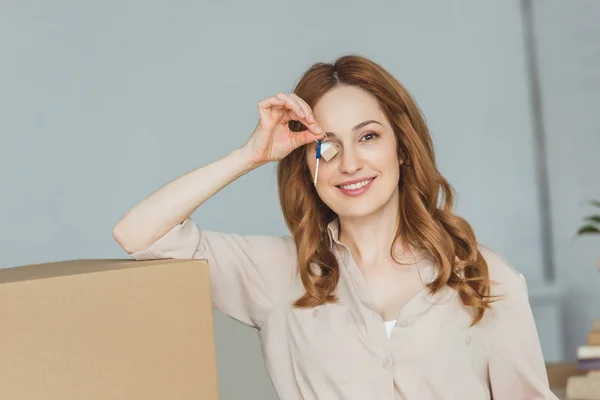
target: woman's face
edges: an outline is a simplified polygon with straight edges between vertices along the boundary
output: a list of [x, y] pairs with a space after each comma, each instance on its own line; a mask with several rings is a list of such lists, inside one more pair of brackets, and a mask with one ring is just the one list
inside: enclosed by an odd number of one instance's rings
[[[316, 190], [322, 201], [340, 217], [358, 217], [368, 215], [379, 210], [391, 201], [393, 196], [397, 194], [399, 179], [399, 161], [396, 150], [396, 139], [394, 133], [376, 99], [369, 93], [359, 88], [351, 86], [339, 86], [326, 93], [312, 109], [317, 122], [327, 133], [328, 137], [324, 140], [337, 146], [338, 152], [331, 160], [320, 159]], [[308, 145], [307, 160], [313, 181], [316, 167], [316, 142]]]

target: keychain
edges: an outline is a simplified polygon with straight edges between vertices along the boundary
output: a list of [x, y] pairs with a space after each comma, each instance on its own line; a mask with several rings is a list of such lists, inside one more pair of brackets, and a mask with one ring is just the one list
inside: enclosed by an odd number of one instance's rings
[[[322, 140], [317, 140], [316, 161], [316, 168], [315, 172], [314, 185], [316, 186], [317, 179], [319, 167], [319, 162], [322, 156], [326, 161], [330, 160], [338, 153], [338, 149], [331, 142], [327, 142], [323, 143]], [[324, 132], [326, 139], [328, 133]]]

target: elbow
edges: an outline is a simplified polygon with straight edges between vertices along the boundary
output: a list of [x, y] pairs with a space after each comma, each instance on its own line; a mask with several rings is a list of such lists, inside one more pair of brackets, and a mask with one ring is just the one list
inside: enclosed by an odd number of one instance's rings
[[133, 253], [138, 250], [134, 246], [130, 237], [130, 235], [127, 235], [121, 223], [119, 222], [113, 227], [112, 231], [112, 235], [115, 240], [120, 246], [123, 250], [129, 254]]

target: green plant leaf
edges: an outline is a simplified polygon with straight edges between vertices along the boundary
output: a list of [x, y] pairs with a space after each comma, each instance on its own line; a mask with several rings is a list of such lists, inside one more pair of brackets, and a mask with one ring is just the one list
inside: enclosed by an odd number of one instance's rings
[[588, 216], [584, 219], [587, 221], [600, 224], [600, 215], [594, 215], [590, 216]]
[[600, 229], [597, 228], [591, 225], [587, 225], [580, 228], [577, 233], [578, 235], [589, 234], [600, 234]]

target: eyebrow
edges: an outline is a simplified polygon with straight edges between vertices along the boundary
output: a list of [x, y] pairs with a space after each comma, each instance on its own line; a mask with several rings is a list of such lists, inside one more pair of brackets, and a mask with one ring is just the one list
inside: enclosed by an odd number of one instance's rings
[[[353, 128], [352, 129], [353, 133], [358, 133], [356, 132], [365, 126], [368, 125], [372, 123], [376, 123], [377, 124], [382, 125], [381, 123], [375, 120], [367, 120], [358, 124]], [[326, 132], [326, 133], [329, 137], [333, 137], [337, 138], [339, 136], [333, 132]]]

